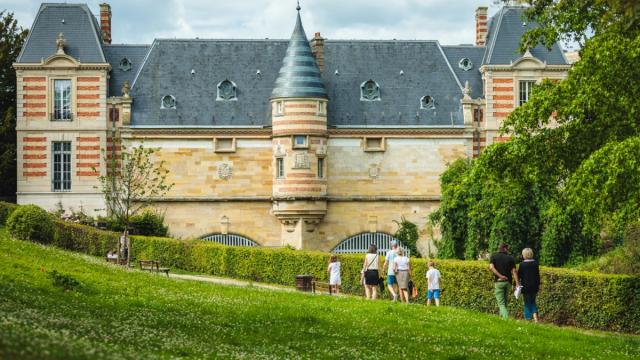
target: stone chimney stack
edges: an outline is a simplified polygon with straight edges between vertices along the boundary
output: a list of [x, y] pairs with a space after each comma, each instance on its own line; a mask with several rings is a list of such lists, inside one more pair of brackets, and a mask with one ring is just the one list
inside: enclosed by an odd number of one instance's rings
[[488, 13], [488, 7], [478, 7], [475, 14], [476, 24], [476, 46], [485, 46], [488, 29], [487, 23], [488, 23], [487, 15]]
[[103, 42], [107, 44], [111, 44], [112, 40], [111, 33], [111, 20], [112, 14], [110, 5], [106, 3], [102, 3], [99, 5], [100, 9], [100, 25], [102, 34]]
[[324, 38], [322, 38], [320, 32], [316, 32], [314, 38], [311, 40], [310, 45], [314, 56], [316, 60], [316, 63], [321, 73], [325, 72], [324, 71]]

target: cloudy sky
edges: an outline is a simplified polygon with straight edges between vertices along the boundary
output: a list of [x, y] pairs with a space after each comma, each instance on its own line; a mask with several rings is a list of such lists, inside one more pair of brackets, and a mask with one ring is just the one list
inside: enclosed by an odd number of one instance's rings
[[[112, 35], [114, 43], [150, 43], [155, 38], [288, 38], [295, 22], [295, 0], [106, 0], [112, 7]], [[495, 13], [500, 7], [491, 0], [301, 0], [303, 22], [308, 36], [319, 30], [326, 39], [407, 39], [438, 40], [443, 44], [454, 44], [471, 43], [475, 40], [475, 26], [474, 11], [479, 6], [489, 6], [489, 15]], [[42, 0], [0, 0], [0, 9], [14, 12], [20, 25], [30, 27]], [[95, 15], [99, 15], [99, 0], [88, 0], [87, 3]]]

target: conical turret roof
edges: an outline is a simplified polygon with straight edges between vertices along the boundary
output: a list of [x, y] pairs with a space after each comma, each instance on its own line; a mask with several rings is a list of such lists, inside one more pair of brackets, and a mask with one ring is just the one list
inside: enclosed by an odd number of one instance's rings
[[320, 72], [312, 52], [302, 24], [299, 11], [298, 11], [296, 23], [282, 65], [271, 96], [272, 99], [277, 98], [299, 97], [306, 98], [327, 98], [327, 93], [322, 80]]

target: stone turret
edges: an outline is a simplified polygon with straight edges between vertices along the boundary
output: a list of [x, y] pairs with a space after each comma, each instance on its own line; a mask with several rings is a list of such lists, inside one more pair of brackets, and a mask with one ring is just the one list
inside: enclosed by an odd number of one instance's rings
[[299, 248], [312, 248], [317, 241], [315, 228], [322, 220], [327, 210], [326, 198], [327, 194], [327, 93], [322, 80], [321, 74], [302, 25], [298, 6], [297, 20], [271, 97], [272, 111], [273, 159], [274, 176], [273, 183], [273, 213], [282, 222], [282, 235], [283, 245], [290, 245]]

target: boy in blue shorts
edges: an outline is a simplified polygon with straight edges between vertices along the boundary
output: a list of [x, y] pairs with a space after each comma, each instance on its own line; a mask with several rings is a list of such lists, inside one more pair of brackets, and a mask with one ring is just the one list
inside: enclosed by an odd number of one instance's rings
[[393, 298], [393, 301], [397, 301], [398, 288], [395, 273], [393, 270], [393, 265], [395, 257], [397, 257], [397, 250], [398, 246], [396, 241], [391, 241], [391, 250], [386, 253], [383, 269], [387, 271], [387, 285], [390, 292]]
[[429, 269], [426, 274], [428, 284], [427, 299], [427, 305], [431, 305], [431, 300], [435, 299], [436, 306], [440, 306], [440, 280], [441, 276], [439, 270], [436, 269], [433, 261], [429, 261], [428, 265]]

